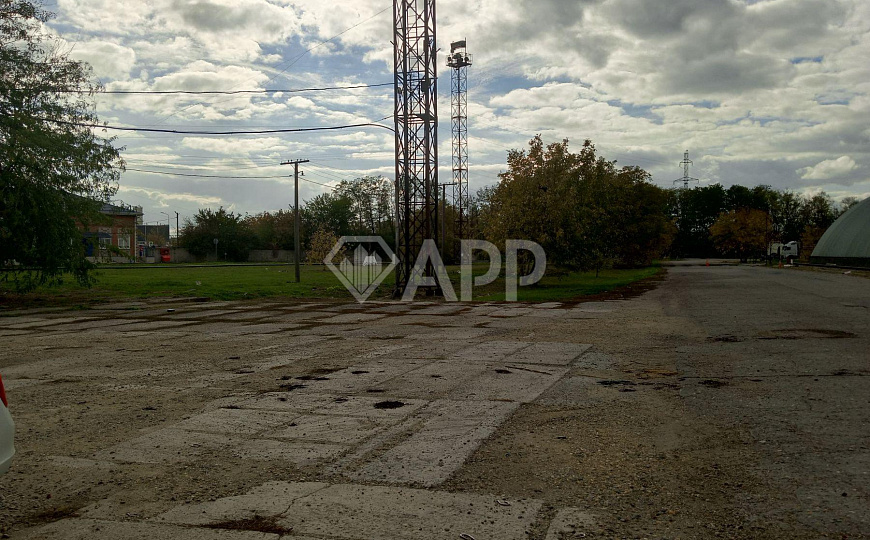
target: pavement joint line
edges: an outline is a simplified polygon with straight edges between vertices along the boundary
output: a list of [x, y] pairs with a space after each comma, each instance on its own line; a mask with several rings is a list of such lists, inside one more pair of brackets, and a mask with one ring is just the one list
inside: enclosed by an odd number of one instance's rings
[[534, 373], [548, 375], [555, 375], [555, 373], [527, 368], [513, 365], [505, 364], [505, 367], [513, 369], [521, 370]]

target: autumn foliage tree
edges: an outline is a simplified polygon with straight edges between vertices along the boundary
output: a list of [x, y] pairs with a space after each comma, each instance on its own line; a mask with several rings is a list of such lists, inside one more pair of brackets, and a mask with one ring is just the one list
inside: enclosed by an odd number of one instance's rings
[[[321, 228], [312, 235], [310, 241], [310, 246], [307, 253], [307, 264], [324, 264], [324, 260], [338, 242], [339, 238], [332, 232], [325, 228]], [[324, 270], [327, 268], [324, 266]]]
[[748, 208], [743, 208], [738, 210], [723, 212], [710, 228], [711, 237], [718, 250], [724, 254], [732, 254], [737, 256], [743, 261], [747, 261], [750, 257], [763, 255], [770, 240], [772, 229], [770, 219], [767, 213], [760, 210]]
[[674, 229], [666, 210], [667, 193], [650, 183], [648, 173], [636, 167], [617, 168], [615, 163], [597, 155], [594, 145], [587, 139], [578, 153], [570, 152], [567, 140], [545, 146], [539, 135], [530, 141], [528, 150], [514, 150], [508, 153], [508, 171], [500, 175], [500, 182], [492, 188], [479, 192], [476, 203], [480, 206], [480, 220], [482, 231], [487, 240], [501, 246], [508, 239], [529, 239], [544, 247], [549, 263], [572, 268], [599, 270], [612, 265], [635, 266], [648, 264], [668, 247]]

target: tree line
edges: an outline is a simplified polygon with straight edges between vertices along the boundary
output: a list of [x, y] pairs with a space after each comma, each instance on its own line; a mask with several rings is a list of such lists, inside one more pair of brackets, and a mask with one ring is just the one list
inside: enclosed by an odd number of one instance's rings
[[[320, 262], [341, 235], [375, 235], [390, 239], [394, 238], [393, 203], [393, 183], [387, 179], [379, 176], [367, 176], [343, 181], [330, 191], [303, 202], [300, 208], [300, 246], [311, 261]], [[193, 255], [202, 257], [215, 252], [214, 239], [218, 239], [218, 254], [230, 261], [246, 261], [250, 250], [294, 250], [295, 214], [293, 208], [250, 215], [244, 215], [220, 209], [201, 209], [191, 218], [186, 219], [179, 235], [179, 245], [189, 250]]]
[[526, 150], [514, 150], [508, 153], [508, 170], [500, 175], [500, 182], [477, 192], [473, 214], [477, 217], [476, 235], [499, 244], [508, 238], [525, 238], [543, 245], [550, 263], [576, 269], [595, 270], [610, 266], [629, 267], [646, 265], [658, 258], [734, 256], [744, 259], [764, 256], [770, 243], [798, 241], [804, 254], [809, 254], [824, 232], [840, 215], [860, 201], [854, 197], [847, 197], [837, 204], [827, 194], [803, 195], [762, 185], [751, 188], [736, 184], [726, 189], [718, 184], [692, 188], [663, 188], [653, 185], [647, 172], [637, 166], [617, 167], [616, 163], [598, 155], [592, 141], [586, 140], [577, 154], [570, 151], [567, 140], [545, 146], [540, 136], [535, 136]]
[[[537, 135], [525, 150], [511, 150], [507, 157], [507, 170], [499, 175], [499, 182], [477, 191], [469, 210], [470, 223], [463, 236], [484, 239], [502, 247], [507, 239], [528, 239], [543, 246], [550, 264], [570, 269], [599, 271], [609, 267], [639, 267], [661, 258], [735, 256], [744, 259], [763, 256], [771, 242], [800, 241], [808, 254], [829, 225], [843, 212], [859, 201], [851, 196], [837, 205], [824, 192], [809, 197], [763, 185], [751, 188], [736, 184], [728, 188], [716, 184], [693, 188], [661, 188], [651, 183], [650, 174], [637, 166], [620, 166], [598, 154], [593, 143], [587, 139], [577, 153], [571, 151], [567, 140], [546, 145]], [[334, 189], [305, 202], [300, 210], [302, 247], [309, 261], [320, 262], [341, 235], [381, 235], [392, 248], [395, 231], [392, 182], [386, 178], [369, 176], [341, 183]], [[229, 260], [247, 260], [248, 250], [293, 250], [295, 213], [290, 209], [247, 216], [221, 210], [202, 209], [184, 224], [179, 243], [200, 257], [215, 252], [213, 240], [219, 238], [219, 253]], [[457, 262], [458, 252], [454, 226], [457, 213], [452, 204], [446, 204], [443, 218], [448, 222], [442, 256], [448, 264]]]

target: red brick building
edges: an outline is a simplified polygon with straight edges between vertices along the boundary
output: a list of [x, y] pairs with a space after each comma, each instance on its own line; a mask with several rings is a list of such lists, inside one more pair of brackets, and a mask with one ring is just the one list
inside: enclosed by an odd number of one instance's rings
[[136, 226], [137, 218], [143, 214], [132, 208], [112, 205], [107, 203], [103, 205], [100, 212], [105, 217], [102, 223], [95, 224], [88, 227], [83, 234], [86, 244], [86, 256], [99, 259], [126, 258], [135, 259], [136, 253]]

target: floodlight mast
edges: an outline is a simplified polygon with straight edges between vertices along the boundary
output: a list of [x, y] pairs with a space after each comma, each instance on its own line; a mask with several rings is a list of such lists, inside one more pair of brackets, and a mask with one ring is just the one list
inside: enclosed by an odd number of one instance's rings
[[451, 70], [451, 89], [452, 157], [452, 165], [454, 189], [454, 206], [456, 214], [456, 233], [457, 247], [460, 240], [464, 238], [467, 231], [470, 202], [468, 187], [467, 102], [467, 67], [472, 65], [472, 56], [466, 52], [467, 39], [451, 43], [450, 55], [447, 60], [447, 65]]
[[[435, 0], [393, 0], [394, 45], [395, 149], [396, 254], [398, 259], [394, 295], [402, 295], [411, 277], [415, 260], [425, 239], [435, 239], [437, 228], [438, 171], [437, 162], [437, 93]], [[425, 270], [424, 275], [435, 276], [430, 263]], [[437, 290], [429, 288], [426, 294], [434, 294]]]

